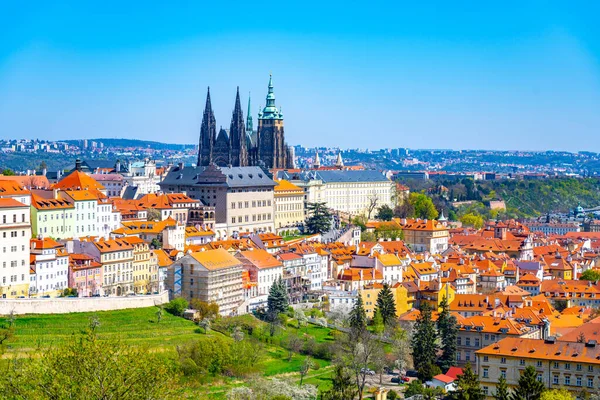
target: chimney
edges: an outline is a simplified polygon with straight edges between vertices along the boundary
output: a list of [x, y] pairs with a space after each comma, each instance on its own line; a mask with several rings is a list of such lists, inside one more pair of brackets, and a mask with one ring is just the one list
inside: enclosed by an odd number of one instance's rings
[[183, 170], [184, 166], [184, 164], [185, 163], [182, 162], [178, 163], [178, 168], [180, 171]]
[[121, 164], [120, 160], [117, 160], [116, 163], [115, 167], [115, 171], [118, 173], [120, 173], [121, 169]]
[[80, 171], [81, 171], [81, 161], [78, 157], [75, 161], [75, 170]]

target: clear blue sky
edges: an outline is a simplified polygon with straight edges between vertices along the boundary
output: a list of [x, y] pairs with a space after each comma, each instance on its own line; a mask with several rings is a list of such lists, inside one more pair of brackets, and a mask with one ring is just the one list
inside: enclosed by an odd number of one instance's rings
[[4, 2], [0, 11], [0, 137], [60, 139], [102, 137], [138, 138], [181, 143], [196, 143], [207, 89], [210, 85], [217, 125], [229, 126], [236, 88], [239, 84], [244, 104], [251, 91], [255, 119], [259, 105], [264, 103], [269, 72], [273, 73], [277, 103], [284, 108], [287, 142], [307, 146], [443, 148], [547, 149], [600, 151], [600, 7], [597, 1], [481, 2], [441, 1], [436, 5], [415, 5], [423, 2], [297, 2], [257, 2], [189, 1], [174, 6], [134, 0], [126, 2]]

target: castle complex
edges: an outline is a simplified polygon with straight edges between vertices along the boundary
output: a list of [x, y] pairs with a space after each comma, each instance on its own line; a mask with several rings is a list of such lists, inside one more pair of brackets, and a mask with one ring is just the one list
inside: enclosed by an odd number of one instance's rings
[[208, 89], [206, 104], [201, 125], [197, 166], [206, 166], [210, 165], [239, 167], [250, 166], [259, 166], [271, 169], [294, 168], [293, 152], [286, 144], [284, 135], [283, 114], [276, 106], [271, 76], [269, 81], [266, 105], [258, 115], [258, 127], [256, 132], [253, 131], [253, 123], [250, 111], [250, 99], [248, 103], [248, 113], [245, 125], [238, 87], [229, 133], [221, 128], [217, 136], [215, 119], [211, 104], [210, 91]]

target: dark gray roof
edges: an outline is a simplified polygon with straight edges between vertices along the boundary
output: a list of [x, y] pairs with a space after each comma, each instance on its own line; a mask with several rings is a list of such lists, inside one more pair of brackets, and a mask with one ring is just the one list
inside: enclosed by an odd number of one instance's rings
[[163, 186], [173, 185], [200, 186], [210, 185], [234, 187], [245, 187], [262, 186], [275, 187], [275, 182], [259, 167], [216, 167], [212, 166], [206, 167], [190, 167], [181, 168], [177, 167], [170, 170], [160, 185]]
[[279, 171], [277, 176], [281, 179], [302, 180], [307, 181], [313, 179], [317, 179], [321, 180], [325, 183], [348, 182], [389, 182], [388, 178], [377, 170], [309, 170], [298, 173], [291, 174], [285, 171]]
[[137, 199], [140, 197], [139, 192], [138, 194], [139, 188], [136, 186], [126, 186], [122, 196], [123, 199], [132, 200]]

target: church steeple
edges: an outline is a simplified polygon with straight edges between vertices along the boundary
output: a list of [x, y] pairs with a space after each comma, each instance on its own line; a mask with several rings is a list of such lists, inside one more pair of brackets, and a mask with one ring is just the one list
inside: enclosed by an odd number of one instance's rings
[[213, 147], [216, 140], [216, 122], [212, 108], [210, 94], [210, 88], [208, 87], [205, 107], [203, 115], [200, 133], [198, 158], [197, 165], [206, 166], [213, 162]]
[[342, 160], [341, 150], [338, 154], [336, 162], [336, 167], [344, 167], [343, 158]]
[[315, 159], [313, 163], [313, 167], [314, 169], [318, 169], [320, 166], [320, 160], [318, 150], [316, 150], [316, 152]]
[[246, 130], [247, 134], [252, 134], [253, 130], [253, 119], [251, 113], [251, 98], [250, 93], [249, 91], [248, 104], [246, 123]]
[[231, 156], [231, 163], [236, 166], [248, 166], [248, 156], [246, 142], [246, 134], [243, 115], [238, 86], [237, 90], [235, 104], [230, 127], [229, 136], [229, 144]]
[[275, 104], [275, 97], [273, 88], [272, 75], [270, 77], [268, 87], [268, 93], [266, 97], [266, 105], [263, 110], [261, 115], [259, 113], [259, 119], [282, 119], [278, 110]]

